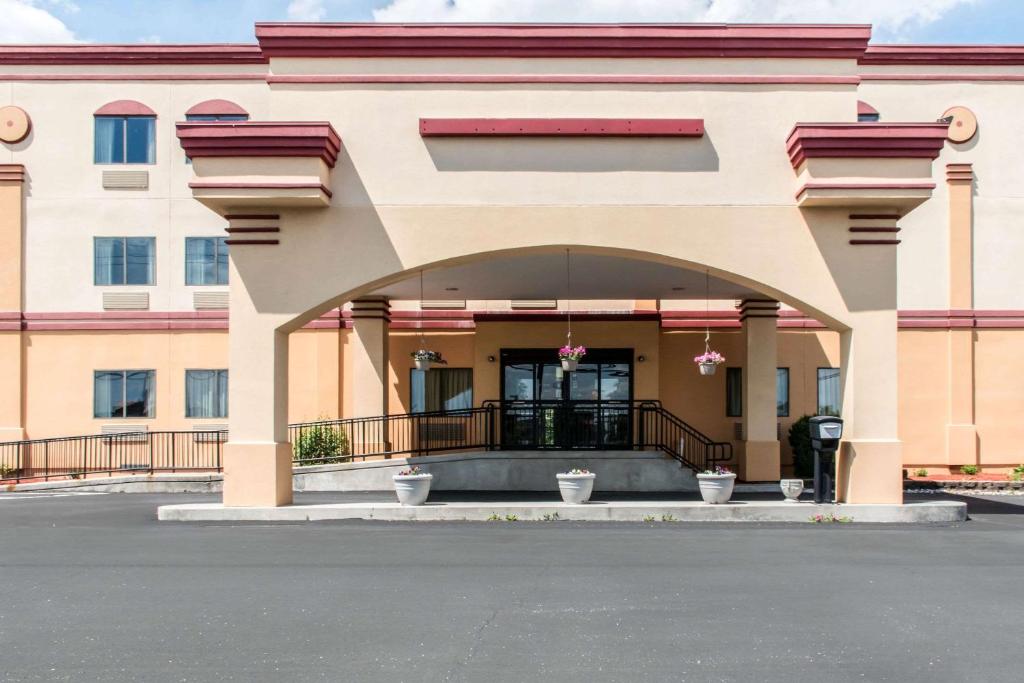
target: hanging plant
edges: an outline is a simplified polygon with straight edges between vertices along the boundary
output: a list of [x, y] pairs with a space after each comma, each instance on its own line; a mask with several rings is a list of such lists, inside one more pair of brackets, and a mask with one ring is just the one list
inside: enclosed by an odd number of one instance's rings
[[419, 349], [409, 354], [413, 357], [417, 369], [425, 371], [430, 369], [432, 364], [447, 364], [440, 352], [424, 349]]
[[712, 351], [706, 346], [705, 353], [695, 357], [694, 362], [699, 365], [701, 375], [714, 375], [716, 371], [717, 366], [725, 362], [726, 358], [716, 351]]
[[581, 345], [575, 347], [568, 344], [558, 349], [558, 356], [561, 362], [564, 371], [576, 371], [579, 360], [586, 354], [586, 348]]
[[698, 366], [700, 370], [700, 374], [706, 376], [715, 375], [717, 366], [725, 362], [726, 358], [716, 351], [711, 350], [710, 345], [710, 326], [708, 321], [710, 317], [710, 311], [709, 273], [706, 269], [705, 274], [705, 294], [706, 312], [705, 349], [704, 353], [695, 357], [694, 361]]
[[420, 283], [420, 348], [409, 355], [415, 360], [415, 365], [418, 370], [425, 371], [429, 370], [433, 364], [447, 364], [440, 352], [432, 351], [427, 348], [426, 339], [423, 332], [422, 315], [422, 305], [424, 292], [423, 275], [422, 269], [419, 274]]

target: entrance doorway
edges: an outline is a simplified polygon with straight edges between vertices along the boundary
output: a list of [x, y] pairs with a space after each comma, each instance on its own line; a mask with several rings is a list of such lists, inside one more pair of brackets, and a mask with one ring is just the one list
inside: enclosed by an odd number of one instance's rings
[[563, 372], [555, 349], [506, 349], [501, 351], [501, 422], [502, 448], [507, 449], [627, 449], [632, 447], [633, 349], [590, 349], [575, 372]]

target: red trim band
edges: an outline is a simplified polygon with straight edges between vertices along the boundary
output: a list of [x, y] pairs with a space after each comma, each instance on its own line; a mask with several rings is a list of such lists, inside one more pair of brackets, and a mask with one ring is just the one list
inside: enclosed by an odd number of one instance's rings
[[342, 141], [329, 122], [185, 122], [176, 124], [177, 135], [187, 156], [193, 159], [207, 157], [319, 157], [329, 166], [334, 168]]
[[859, 85], [860, 76], [774, 75], [687, 75], [577, 74], [446, 74], [299, 74], [267, 75], [266, 80], [271, 84], [433, 84], [459, 83], [466, 84], [623, 84], [687, 85], [691, 84], [764, 85]]
[[258, 45], [252, 44], [143, 45], [136, 44], [77, 44], [73, 45], [0, 45], [0, 65], [72, 65], [81, 64], [94, 65], [109, 64], [113, 65], [182, 64], [247, 64], [266, 63], [267, 59]]
[[627, 136], [702, 137], [704, 133], [704, 121], [698, 119], [543, 118], [421, 118], [419, 124], [421, 137], [476, 136], [574, 136], [578, 137]]
[[899, 157], [936, 159], [943, 147], [948, 133], [948, 125], [943, 123], [866, 123], [798, 123], [787, 138], [787, 150], [793, 167], [797, 168], [807, 158], [882, 158]]
[[906, 44], [902, 45], [869, 45], [859, 60], [859, 64], [884, 65], [916, 64], [921, 65], [1024, 65], [1024, 45], [975, 45]]
[[329, 198], [334, 195], [326, 186], [316, 183], [286, 182], [237, 182], [193, 181], [188, 184], [191, 189], [318, 189], [322, 192]]
[[246, 81], [265, 80], [265, 73], [228, 73], [154, 74], [67, 74], [19, 73], [17, 74], [0, 74], [0, 82], [21, 82], [44, 81], [70, 82], [75, 81], [109, 81], [113, 82], [128, 81]]

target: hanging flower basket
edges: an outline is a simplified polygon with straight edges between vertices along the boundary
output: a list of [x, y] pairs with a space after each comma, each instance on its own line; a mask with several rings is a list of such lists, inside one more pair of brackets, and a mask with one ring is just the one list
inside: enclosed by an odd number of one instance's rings
[[558, 349], [558, 356], [561, 362], [563, 370], [569, 372], [576, 371], [580, 359], [585, 356], [587, 349], [583, 346], [572, 346], [568, 344]]
[[717, 366], [725, 362], [726, 358], [716, 351], [706, 350], [705, 353], [694, 358], [694, 361], [699, 367], [701, 375], [709, 376], [715, 374]]
[[420, 349], [409, 354], [413, 357], [417, 369], [423, 371], [429, 370], [433, 364], [445, 364], [447, 363], [439, 352], [424, 349]]

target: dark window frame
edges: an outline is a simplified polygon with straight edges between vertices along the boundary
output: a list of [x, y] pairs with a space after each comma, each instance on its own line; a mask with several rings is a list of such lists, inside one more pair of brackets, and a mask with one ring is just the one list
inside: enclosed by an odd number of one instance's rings
[[[425, 410], [419, 411], [414, 410], [415, 400], [413, 394], [415, 383], [413, 379], [416, 375], [413, 373], [441, 372], [458, 370], [463, 371], [468, 371], [470, 374], [469, 389], [470, 397], [469, 404], [471, 409], [474, 405], [474, 391], [475, 377], [474, 368], [470, 367], [447, 367], [443, 368], [433, 368], [427, 371], [418, 370], [417, 368], [410, 368], [409, 381], [409, 403], [408, 407], [409, 413], [415, 414], [431, 412], [436, 412], [445, 413], [450, 411], [443, 407], [435, 411], [430, 411], [426, 410], [426, 398], [424, 395], [423, 405]], [[450, 412], [457, 412], [464, 409], [460, 408]], [[424, 389], [426, 379], [424, 376]]]
[[230, 275], [226, 272], [224, 282], [204, 283], [189, 282], [188, 241], [197, 240], [215, 241], [214, 256], [214, 266], [215, 272], [220, 273], [220, 264], [221, 252], [223, 249], [223, 258], [226, 264], [229, 260], [229, 255], [226, 242], [227, 238], [218, 236], [191, 236], [185, 238], [184, 247], [184, 278], [185, 286], [190, 287], [201, 287], [224, 286], [229, 285]]
[[[93, 371], [93, 419], [127, 420], [136, 419], [155, 419], [157, 414], [156, 397], [156, 369], [137, 368], [135, 369], [105, 369]], [[96, 381], [100, 375], [118, 373], [122, 374], [121, 411], [121, 416], [105, 415], [96, 415]], [[153, 395], [152, 406], [152, 413], [144, 415], [127, 415], [128, 404], [127, 400], [128, 386], [128, 375], [134, 373], [143, 373], [143, 372], [151, 374], [150, 388]], [[151, 401], [147, 400], [142, 403], [148, 407]]]
[[[840, 368], [828, 366], [829, 367], [818, 367], [816, 373], [816, 414], [820, 415], [825, 414], [840, 413], [840, 405], [833, 406], [834, 411], [822, 411], [821, 398], [821, 391], [822, 371], [835, 371], [834, 378], [840, 378]], [[842, 397], [840, 393], [837, 400], [841, 401]]]
[[[114, 236], [100, 235], [93, 237], [94, 286], [107, 287], [142, 287], [157, 286], [157, 261], [156, 236]], [[123, 263], [122, 282], [118, 283], [99, 283], [99, 271], [97, 265], [97, 253], [98, 243], [102, 240], [122, 240]], [[151, 241], [152, 264], [151, 268], [152, 276], [149, 282], [142, 283], [128, 282], [128, 239], [143, 240]]]
[[[791, 389], [791, 373], [789, 367], [776, 367], [776, 395], [777, 417], [790, 417]], [[784, 413], [779, 408], [778, 383], [779, 371], [785, 371], [786, 380], [785, 409]]]
[[[94, 118], [94, 165], [112, 165], [151, 166], [157, 164], [156, 143], [156, 123], [157, 117], [153, 115], [121, 115], [117, 114], [107, 115], [96, 114]], [[121, 160], [100, 161], [98, 157], [97, 139], [98, 125], [99, 120], [123, 120], [121, 147]], [[153, 156], [151, 160], [141, 161], [129, 161], [129, 137], [128, 120], [149, 120], [153, 122], [150, 131], [152, 138], [146, 144], [153, 147]]]
[[[725, 417], [743, 417], [743, 380], [742, 367], [736, 366], [725, 368]], [[734, 389], [737, 393], [735, 404], [739, 406], [734, 411], [734, 398], [733, 393]], [[735, 390], [733, 384], [734, 380], [736, 383]], [[735, 380], [731, 379], [734, 375], [737, 379]]]
[[[228, 396], [230, 376], [228, 368], [185, 368], [184, 414], [186, 419], [227, 419], [229, 415], [230, 404]], [[188, 375], [193, 372], [213, 372], [217, 373], [216, 386], [219, 390], [222, 386], [225, 397], [225, 411], [223, 415], [218, 414], [205, 416], [189, 415], [189, 408], [190, 404], [189, 397], [189, 388]], [[220, 403], [215, 397], [214, 403], [215, 409], [215, 413]]]

